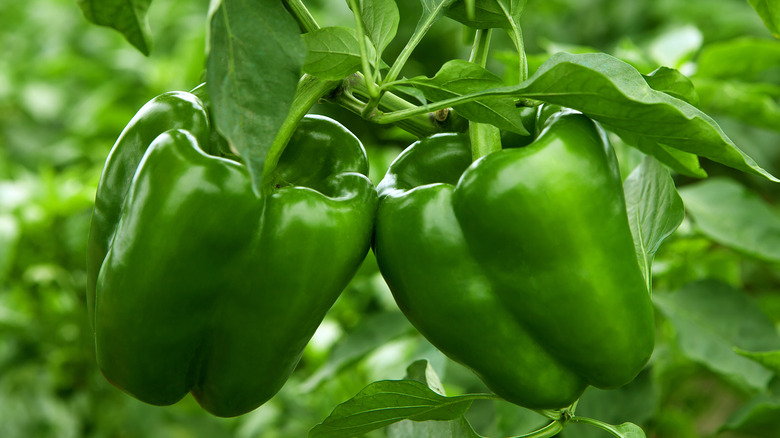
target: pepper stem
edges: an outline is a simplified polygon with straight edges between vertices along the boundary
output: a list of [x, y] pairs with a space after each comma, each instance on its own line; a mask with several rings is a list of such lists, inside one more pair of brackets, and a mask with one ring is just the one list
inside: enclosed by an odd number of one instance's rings
[[305, 74], [299, 82], [294, 98], [287, 116], [279, 130], [266, 156], [261, 186], [261, 193], [265, 195], [269, 194], [275, 182], [274, 171], [285, 148], [300, 121], [317, 101], [340, 86], [341, 81], [329, 81], [310, 76]]

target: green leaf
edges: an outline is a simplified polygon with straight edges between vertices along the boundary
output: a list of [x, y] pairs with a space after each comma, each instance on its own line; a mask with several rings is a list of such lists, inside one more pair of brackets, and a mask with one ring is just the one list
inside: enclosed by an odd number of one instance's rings
[[[361, 65], [360, 53], [357, 33], [353, 28], [339, 27], [327, 27], [302, 35], [308, 50], [303, 70], [307, 74], [327, 80], [339, 80], [357, 71]], [[372, 50], [368, 55], [372, 60], [375, 55]]]
[[776, 82], [780, 62], [780, 42], [772, 40], [744, 37], [736, 39], [708, 45], [703, 49], [699, 57], [696, 73], [696, 77], [719, 78], [733, 78], [743, 81], [759, 81]]
[[420, 0], [423, 9], [412, 39], [416, 36], [426, 33], [429, 28], [437, 21], [438, 21], [445, 12], [447, 8], [452, 4], [454, 0]]
[[150, 30], [147, 18], [147, 13], [152, 0], [78, 0], [79, 5], [85, 17], [90, 21], [98, 25], [110, 27], [118, 31], [135, 47], [146, 56], [150, 55], [151, 45]]
[[[460, 418], [448, 421], [437, 421], [417, 422], [406, 420], [390, 425], [387, 430], [387, 438], [480, 438], [463, 415]], [[418, 360], [407, 367], [407, 373], [405, 379], [414, 380], [424, 384], [440, 395], [446, 395], [440, 380], [433, 368], [427, 360]]]
[[321, 423], [314, 427], [309, 434], [309, 438], [344, 438], [360, 436], [366, 433], [406, 419], [414, 421], [428, 421], [432, 420], [443, 421], [459, 419], [467, 411], [473, 400], [484, 399], [486, 395], [467, 395], [455, 397], [446, 397], [436, 393], [425, 384], [414, 380], [385, 380], [371, 383], [352, 398], [336, 407], [332, 413]]
[[360, 5], [361, 10], [360, 12], [362, 20], [369, 37], [373, 43], [376, 50], [376, 56], [380, 58], [382, 53], [395, 36], [397, 31], [400, 20], [400, 16], [398, 8], [394, 0], [361, 0]]
[[249, 170], [255, 190], [259, 192], [266, 155], [287, 115], [294, 97], [306, 53], [305, 46], [299, 34], [298, 25], [279, 2], [250, 0], [224, 0], [211, 16], [210, 50], [207, 67], [207, 87], [213, 103], [215, 124], [218, 131], [242, 157]]
[[700, 78], [696, 80], [696, 87], [701, 98], [700, 108], [708, 112], [729, 116], [748, 124], [769, 130], [780, 131], [780, 105], [777, 100], [780, 95], [780, 86], [767, 83], [747, 83], [735, 80], [724, 80]]
[[475, 5], [475, 13], [473, 17], [469, 17], [467, 3], [462, 0], [452, 4], [447, 12], [447, 16], [461, 23], [476, 29], [501, 28], [509, 29], [518, 23], [526, 4], [526, 0], [476, 0]]
[[699, 99], [693, 84], [690, 79], [675, 69], [664, 67], [660, 67], [647, 75], [643, 75], [647, 83], [655, 90], [663, 92], [686, 102], [694, 106], [698, 104]]
[[715, 178], [684, 187], [680, 192], [687, 210], [702, 233], [719, 243], [764, 260], [776, 262], [780, 261], [780, 217], [776, 211], [756, 194], [735, 181], [724, 178]]
[[749, 2], [759, 15], [769, 30], [776, 38], [780, 38], [780, 1], [776, 0], [749, 0]]
[[[442, 100], [464, 95], [489, 88], [499, 87], [503, 86], [503, 81], [497, 76], [480, 66], [463, 60], [451, 60], [444, 64], [433, 78], [419, 77], [407, 81], [421, 90], [427, 98], [433, 101]], [[480, 123], [489, 123], [501, 129], [508, 130], [523, 135], [530, 135], [522, 123], [521, 111], [516, 107], [512, 98], [506, 97], [493, 97], [454, 106], [455, 110], [468, 120]]]
[[614, 426], [614, 432], [616, 432], [618, 437], [627, 438], [647, 438], [644, 432], [638, 425], [631, 423], [622, 423], [622, 424]]
[[675, 293], [657, 293], [653, 295], [653, 301], [675, 328], [679, 345], [685, 355], [713, 371], [740, 385], [753, 390], [764, 390], [773, 374], [756, 363], [736, 353], [734, 347], [752, 351], [774, 350], [780, 348], [780, 340], [773, 324], [749, 296], [723, 283], [708, 280], [690, 284]]
[[642, 162], [628, 177], [624, 183], [624, 187], [629, 223], [633, 235], [638, 260], [650, 290], [651, 269], [653, 258], [663, 240], [676, 230], [684, 218], [684, 209], [683, 204], [668, 170], [652, 157], [646, 157]]
[[763, 176], [773, 181], [780, 181], [759, 166], [730, 140], [713, 119], [688, 103], [651, 88], [638, 71], [628, 64], [603, 53], [572, 54], [558, 53], [545, 62], [533, 76], [521, 85], [492, 91], [496, 93], [531, 98], [579, 110], [618, 133], [626, 142], [654, 155], [663, 162], [670, 165], [669, 156], [670, 148], [701, 156], [745, 172]]
[[736, 353], [753, 361], [763, 366], [777, 375], [780, 375], [780, 350], [759, 352], [753, 352], [735, 348]]

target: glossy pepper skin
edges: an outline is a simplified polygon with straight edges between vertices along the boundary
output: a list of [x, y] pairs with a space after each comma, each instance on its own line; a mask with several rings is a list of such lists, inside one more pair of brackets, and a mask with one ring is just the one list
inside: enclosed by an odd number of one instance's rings
[[156, 405], [174, 404], [190, 391], [207, 411], [218, 416], [236, 416], [254, 409], [272, 397], [289, 377], [317, 326], [363, 260], [370, 244], [377, 195], [366, 175], [368, 168], [365, 152], [357, 138], [339, 124], [327, 118], [311, 116], [303, 119], [276, 167], [276, 188], [263, 199], [254, 194], [247, 169], [242, 164], [205, 153], [203, 144], [209, 140], [208, 118], [199, 99], [188, 93], [168, 93], [157, 98], [142, 108], [117, 141], [108, 159], [98, 190], [89, 243], [88, 267], [90, 278], [88, 298], [94, 331], [98, 365], [107, 379], [139, 400]]
[[401, 309], [420, 332], [449, 357], [471, 368], [495, 393], [513, 403], [534, 409], [558, 409], [574, 403], [589, 384], [602, 388], [616, 388], [631, 381], [648, 361], [654, 345], [654, 320], [650, 298], [636, 258], [615, 157], [593, 122], [584, 116], [570, 113], [551, 116], [537, 139], [526, 147], [503, 149], [471, 163], [468, 137], [460, 135], [438, 135], [415, 143], [397, 158], [379, 185], [380, 202], [376, 223], [374, 249], [381, 272]]

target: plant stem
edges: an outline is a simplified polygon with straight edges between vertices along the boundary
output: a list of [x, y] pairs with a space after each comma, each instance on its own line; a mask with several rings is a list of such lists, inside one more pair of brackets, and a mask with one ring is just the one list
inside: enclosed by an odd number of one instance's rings
[[284, 5], [296, 20], [297, 21], [302, 32], [305, 33], [311, 32], [320, 28], [308, 10], [302, 2], [302, 0], [283, 0]]
[[440, 16], [436, 13], [432, 13], [427, 16], [425, 20], [419, 23], [414, 33], [394, 62], [386, 76], [384, 82], [392, 82], [396, 80], [401, 70], [416, 47], [420, 42], [430, 28]]
[[[469, 137], [471, 145], [472, 157], [472, 162], [493, 152], [501, 150], [501, 141], [500, 130], [495, 126], [487, 124], [469, 121]], [[477, 29], [472, 51], [469, 61], [477, 64], [483, 67], [486, 65], [490, 42], [492, 29]]]
[[[443, 121], [436, 120], [431, 113], [424, 111], [414, 116], [399, 120], [395, 122], [399, 127], [420, 138], [428, 136], [438, 132], [449, 131], [461, 131], [465, 129], [462, 117], [450, 111], [447, 118]], [[332, 96], [329, 100], [359, 115], [363, 115], [367, 104], [359, 99], [354, 95], [369, 99], [363, 76], [359, 73], [355, 73], [352, 77], [345, 79], [346, 84], [342, 92]], [[379, 108], [386, 111], [395, 111], [418, 108], [404, 99], [392, 93], [386, 92], [378, 103]]]
[[514, 438], [549, 438], [553, 437], [561, 431], [563, 430], [563, 425], [558, 421], [552, 421], [551, 423], [544, 427], [536, 431], [516, 437]]
[[307, 75], [304, 75], [299, 82], [296, 93], [287, 116], [279, 130], [266, 156], [263, 171], [262, 183], [260, 188], [263, 195], [267, 195], [272, 189], [274, 183], [273, 172], [286, 146], [293, 134], [299, 122], [316, 102], [322, 97], [330, 93], [340, 85], [340, 81], [327, 81]]
[[355, 21], [358, 38], [358, 43], [363, 71], [365, 78], [366, 87], [370, 98], [378, 100], [379, 92], [375, 80], [368, 56], [367, 48], [365, 42], [365, 32], [360, 11], [357, 0], [347, 0], [352, 10]]
[[572, 416], [569, 421], [577, 423], [588, 424], [602, 429], [608, 432], [617, 437], [623, 436], [616, 430], [614, 426], [592, 418], [584, 417]]
[[469, 60], [469, 62], [477, 64], [484, 67], [487, 61], [488, 50], [490, 43], [492, 33], [492, 29], [477, 29], [471, 54]]

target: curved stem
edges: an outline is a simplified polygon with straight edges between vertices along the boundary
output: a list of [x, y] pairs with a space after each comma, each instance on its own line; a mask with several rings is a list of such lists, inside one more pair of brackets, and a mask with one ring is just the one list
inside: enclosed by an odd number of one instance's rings
[[306, 33], [311, 32], [320, 28], [310, 13], [301, 0], [283, 0], [284, 5], [286, 6], [288, 10], [296, 20], [302, 32]]
[[577, 423], [588, 424], [602, 429], [608, 432], [617, 437], [621, 437], [622, 436], [613, 425], [608, 424], [601, 421], [586, 417], [572, 416], [569, 421]]
[[304, 75], [299, 82], [294, 99], [292, 103], [286, 119], [277, 133], [273, 143], [267, 153], [264, 165], [261, 189], [263, 195], [267, 195], [271, 190], [274, 183], [273, 172], [286, 146], [293, 134], [299, 122], [309, 110], [320, 98], [329, 94], [340, 85], [341, 81], [328, 81], [307, 75]]
[[557, 434], [563, 430], [563, 425], [558, 421], [553, 421], [546, 426], [536, 431], [526, 434], [515, 437], [513, 438], [549, 438], [553, 437]]

